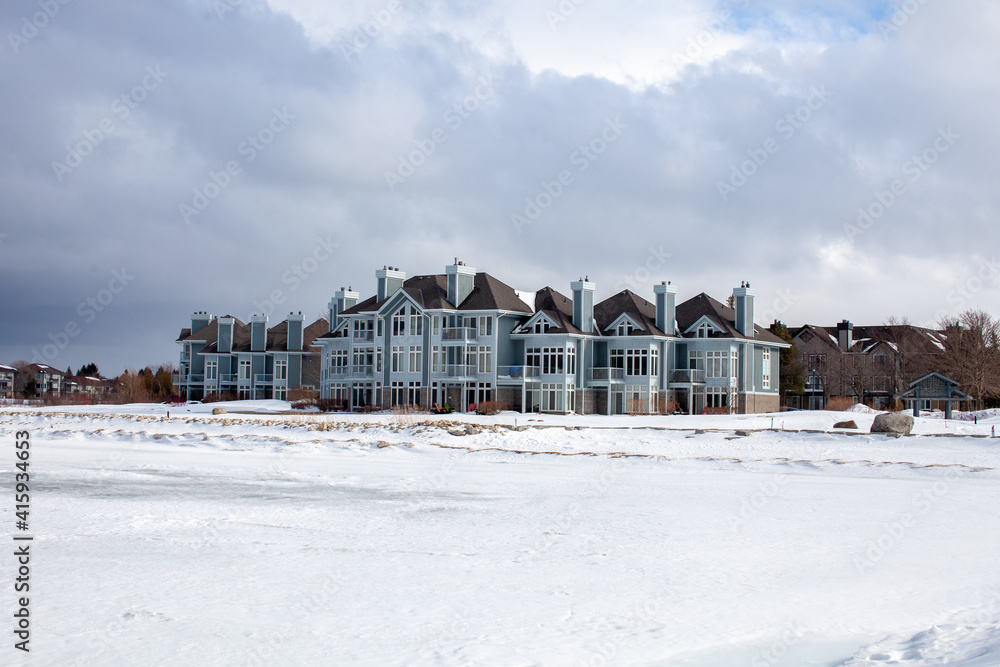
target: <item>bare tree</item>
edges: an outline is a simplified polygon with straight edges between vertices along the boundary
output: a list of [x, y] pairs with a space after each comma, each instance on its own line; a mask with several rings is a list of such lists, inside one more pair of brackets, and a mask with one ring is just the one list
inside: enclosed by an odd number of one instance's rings
[[124, 372], [116, 378], [117, 384], [117, 402], [122, 404], [133, 403], [140, 403], [149, 402], [150, 396], [146, 388], [143, 376], [136, 373], [134, 369], [127, 368]]
[[983, 399], [1000, 396], [1000, 323], [983, 310], [967, 310], [957, 317], [942, 320], [941, 325], [946, 333], [945, 351], [941, 359], [942, 372], [959, 383], [960, 387], [975, 399], [978, 407], [982, 407]]
[[34, 398], [37, 394], [37, 390], [35, 374], [26, 369], [31, 365], [25, 360], [17, 360], [10, 365], [15, 369], [14, 388], [14, 395], [18, 398]]

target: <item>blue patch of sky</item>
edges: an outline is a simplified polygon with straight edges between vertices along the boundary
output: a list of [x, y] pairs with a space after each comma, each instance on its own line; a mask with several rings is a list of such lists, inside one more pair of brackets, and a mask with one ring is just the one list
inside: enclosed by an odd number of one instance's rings
[[[837, 41], [854, 41], [872, 32], [878, 32], [878, 23], [889, 18], [898, 8], [897, 3], [884, 0], [826, 1], [778, 3], [755, 0], [718, 0], [716, 4], [718, 15], [728, 12], [726, 20], [722, 22], [726, 30], [736, 33], [754, 32], [766, 34], [777, 41], [803, 37], [797, 30], [796, 25], [809, 24], [816, 25], [816, 35], [828, 34], [830, 39]], [[795, 22], [789, 21], [788, 17], [794, 17]]]

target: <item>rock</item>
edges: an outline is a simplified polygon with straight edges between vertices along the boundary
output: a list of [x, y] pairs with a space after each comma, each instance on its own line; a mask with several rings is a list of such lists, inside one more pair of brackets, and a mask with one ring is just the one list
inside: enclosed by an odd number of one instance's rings
[[227, 412], [225, 408], [217, 407], [213, 409], [212, 414], [214, 415], [218, 415], [227, 414]]
[[749, 430], [736, 430], [735, 433], [736, 436], [746, 437], [751, 435], [753, 431]]
[[386, 441], [381, 441], [377, 443], [377, 447], [379, 448], [383, 448], [390, 447], [391, 445], [392, 444]]
[[858, 427], [854, 420], [846, 421], [835, 423], [832, 428], [839, 429], [857, 429]]
[[876, 415], [869, 433], [884, 433], [898, 437], [910, 434], [914, 424], [914, 418], [910, 415], [899, 413], [889, 413]]

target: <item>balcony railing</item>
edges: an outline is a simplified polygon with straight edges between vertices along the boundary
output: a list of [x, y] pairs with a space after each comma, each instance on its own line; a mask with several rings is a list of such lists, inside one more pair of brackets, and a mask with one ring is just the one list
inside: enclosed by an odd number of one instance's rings
[[374, 341], [374, 330], [364, 330], [362, 331], [353, 331], [353, 340], [363, 342], [370, 342]]
[[446, 328], [442, 329], [441, 336], [441, 341], [476, 341], [478, 338], [478, 330], [474, 328], [462, 327], [456, 328]]
[[527, 366], [497, 366], [497, 379], [504, 379], [521, 380], [535, 378], [541, 375], [539, 367]]
[[363, 365], [361, 366], [353, 366], [351, 369], [350, 377], [357, 379], [366, 379], [374, 377], [374, 367], [370, 365]]
[[701, 369], [688, 369], [686, 370], [673, 370], [670, 375], [670, 382], [679, 383], [705, 383], [705, 370]]
[[273, 374], [255, 374], [254, 379], [255, 384], [273, 384], [274, 380]]
[[448, 377], [452, 378], [463, 377], [475, 377], [478, 373], [478, 367], [474, 365], [446, 365], [439, 367], [437, 371], [432, 371], [432, 375], [438, 377]]
[[597, 368], [587, 369], [587, 381], [617, 381], [624, 380], [624, 368], [618, 368], [604, 367], [606, 368]]
[[200, 384], [204, 382], [204, 374], [173, 374], [173, 382], [175, 385], [188, 384]]
[[220, 384], [236, 384], [238, 376], [237, 374], [220, 374]]
[[351, 369], [348, 367], [343, 366], [339, 367], [334, 367], [327, 370], [325, 375], [325, 379], [342, 379], [350, 377], [351, 373]]

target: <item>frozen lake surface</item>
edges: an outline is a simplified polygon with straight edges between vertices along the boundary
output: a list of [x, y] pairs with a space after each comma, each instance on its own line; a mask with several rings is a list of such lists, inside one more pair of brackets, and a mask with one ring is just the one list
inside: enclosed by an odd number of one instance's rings
[[[3, 411], [0, 432], [7, 443], [20, 428], [32, 432], [32, 655], [4, 647], [3, 664], [114, 665], [812, 665], [1000, 665], [1000, 481], [997, 439], [970, 437], [989, 433], [992, 424], [918, 420], [916, 437], [895, 439], [865, 434], [871, 414], [800, 413], [770, 417], [599, 418], [455, 417], [484, 431], [454, 436], [455, 427], [388, 415], [213, 416], [158, 406]], [[858, 420], [859, 435], [820, 433], [844, 417]], [[0, 467], [11, 488], [15, 461], [9, 447]], [[13, 499], [2, 505], [2, 521], [13, 532]], [[6, 581], [13, 580], [13, 558], [0, 559]], [[14, 608], [12, 586], [4, 585], [3, 609]], [[552, 428], [509, 430], [516, 423]]]

